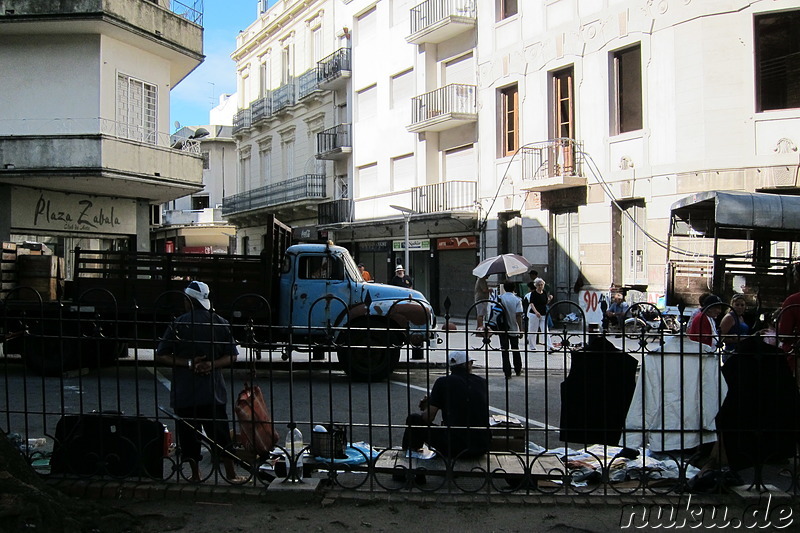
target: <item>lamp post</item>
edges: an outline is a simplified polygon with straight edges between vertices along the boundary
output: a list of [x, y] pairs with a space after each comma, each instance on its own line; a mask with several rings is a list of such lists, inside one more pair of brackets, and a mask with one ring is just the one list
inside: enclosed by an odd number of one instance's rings
[[405, 252], [404, 257], [404, 267], [408, 273], [409, 271], [409, 224], [411, 215], [415, 213], [414, 210], [406, 207], [394, 205], [388, 206], [401, 212], [404, 218], [404, 248]]

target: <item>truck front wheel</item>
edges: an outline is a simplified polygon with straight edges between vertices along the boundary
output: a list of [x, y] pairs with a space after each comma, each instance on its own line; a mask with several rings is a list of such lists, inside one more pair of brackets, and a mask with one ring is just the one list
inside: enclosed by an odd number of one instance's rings
[[339, 363], [346, 374], [354, 381], [380, 381], [388, 378], [399, 361], [400, 357], [400, 347], [390, 342], [388, 331], [377, 329], [355, 330], [344, 333], [340, 340], [344, 344], [338, 348], [337, 354]]

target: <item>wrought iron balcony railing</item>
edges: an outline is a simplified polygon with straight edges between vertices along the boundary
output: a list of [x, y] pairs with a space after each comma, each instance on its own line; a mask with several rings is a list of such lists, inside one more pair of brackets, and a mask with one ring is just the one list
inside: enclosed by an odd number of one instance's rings
[[317, 200], [326, 198], [326, 182], [325, 175], [315, 174], [306, 174], [280, 182], [271, 184], [224, 198], [222, 207], [223, 215], [278, 205], [301, 200]]
[[563, 177], [584, 177], [583, 170], [583, 152], [582, 143], [570, 138], [558, 138], [522, 146], [521, 150], [523, 171], [522, 176], [524, 180], [542, 180]]
[[475, 0], [427, 0], [410, 9], [410, 29], [412, 35], [443, 21], [449, 17], [459, 17], [476, 20], [477, 13]]
[[295, 84], [291, 81], [283, 85], [276, 89], [272, 92], [272, 112], [277, 113], [285, 108], [295, 104]]
[[352, 147], [351, 138], [351, 124], [344, 123], [325, 130], [317, 134], [317, 159], [326, 159], [335, 155], [343, 153]]
[[249, 108], [238, 111], [233, 118], [233, 124], [232, 133], [235, 134], [243, 130], [251, 127], [252, 120], [251, 109]]
[[298, 99], [302, 99], [319, 90], [318, 68], [315, 67], [300, 75], [298, 79]]
[[348, 47], [343, 47], [319, 61], [317, 63], [318, 66], [317, 73], [319, 83], [329, 82], [341, 76], [343, 72], [349, 72], [351, 69], [351, 49]]
[[268, 95], [251, 103], [250, 107], [251, 113], [251, 122], [256, 123], [269, 117], [272, 113], [272, 105], [271, 96]]
[[414, 187], [411, 190], [412, 209], [418, 213], [439, 213], [457, 210], [464, 211], [477, 210], [477, 181], [460, 181], [454, 180], [440, 183]]
[[330, 225], [344, 223], [348, 223], [353, 221], [353, 200], [349, 198], [340, 199], [318, 204], [318, 225]]
[[477, 116], [477, 89], [475, 85], [457, 84], [450, 84], [430, 92], [412, 98], [412, 124], [409, 129], [415, 129], [416, 125], [437, 119], [444, 121], [450, 118], [457, 120], [475, 120]]

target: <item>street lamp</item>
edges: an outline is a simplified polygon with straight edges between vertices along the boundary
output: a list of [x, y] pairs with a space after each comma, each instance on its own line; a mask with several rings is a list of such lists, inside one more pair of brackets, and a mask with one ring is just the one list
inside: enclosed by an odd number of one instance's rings
[[405, 252], [404, 257], [404, 267], [407, 273], [409, 272], [409, 222], [412, 214], [416, 213], [414, 210], [406, 207], [394, 205], [390, 205], [390, 207], [401, 212], [404, 218], [404, 248]]

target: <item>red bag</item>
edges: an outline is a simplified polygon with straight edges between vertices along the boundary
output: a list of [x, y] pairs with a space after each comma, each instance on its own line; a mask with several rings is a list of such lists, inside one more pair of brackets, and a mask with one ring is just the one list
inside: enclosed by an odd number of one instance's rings
[[279, 440], [279, 434], [275, 428], [260, 387], [256, 385], [252, 386], [245, 382], [243, 390], [239, 393], [235, 408], [236, 413], [240, 426], [239, 437], [246, 450], [262, 455], [268, 454]]

